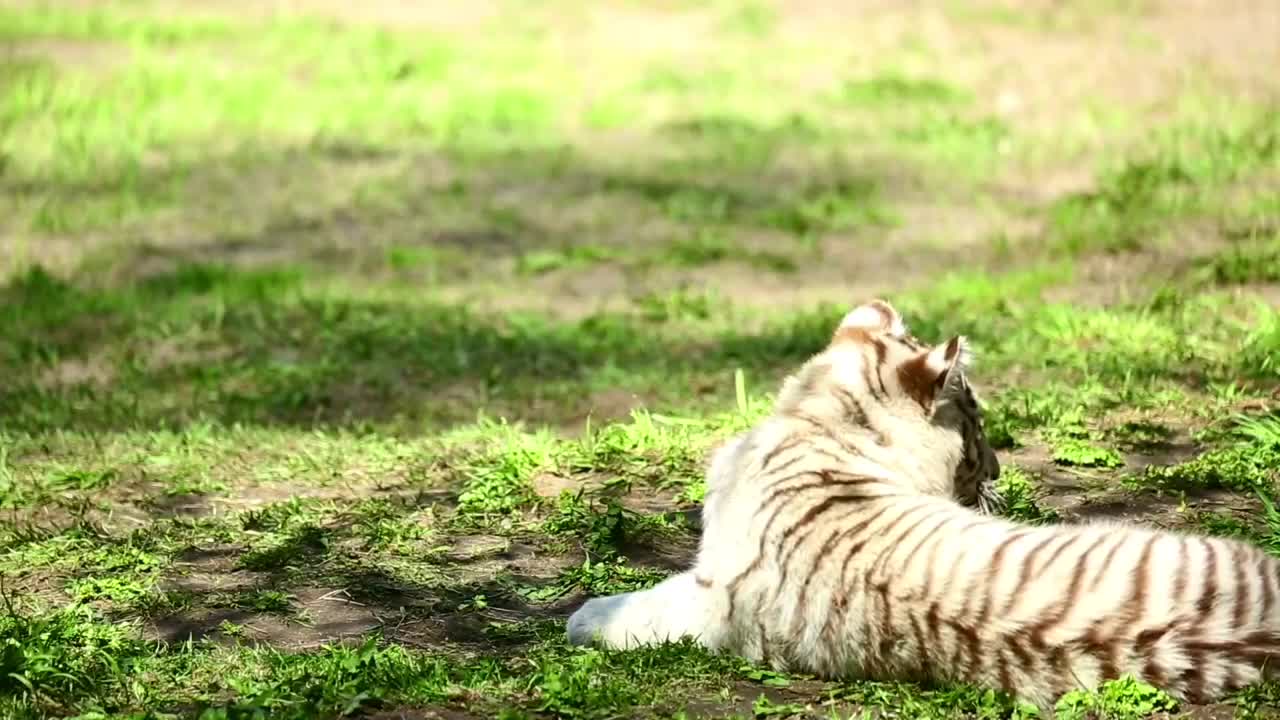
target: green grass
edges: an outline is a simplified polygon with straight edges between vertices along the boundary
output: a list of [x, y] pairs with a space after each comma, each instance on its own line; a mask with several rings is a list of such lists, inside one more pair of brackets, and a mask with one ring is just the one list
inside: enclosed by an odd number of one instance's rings
[[1197, 264], [1195, 274], [1209, 282], [1226, 285], [1241, 285], [1251, 283], [1264, 283], [1280, 281], [1280, 227], [1261, 228], [1247, 232], [1238, 244], [1224, 252], [1205, 258]]
[[[688, 643], [627, 654], [565, 648], [562, 640], [541, 640], [519, 661], [480, 656], [461, 662], [453, 657], [386, 644], [373, 635], [357, 646], [335, 646], [313, 653], [292, 653], [246, 647], [188, 646], [175, 651], [135, 638], [84, 607], [47, 613], [16, 610], [0, 619], [7, 698], [4, 705], [12, 718], [37, 717], [49, 705], [73, 708], [78, 697], [93, 694], [97, 706], [79, 706], [80, 717], [103, 717], [140, 702], [163, 708], [167, 703], [195, 701], [195, 714], [202, 718], [243, 717], [334, 717], [396, 704], [435, 706], [469, 696], [489, 698], [478, 704], [506, 713], [547, 712], [564, 717], [596, 717], [608, 709], [671, 700], [683, 691], [748, 671], [730, 658], [714, 657]], [[152, 679], [144, 686], [136, 679], [142, 674]]]
[[997, 486], [999, 491], [1005, 502], [1004, 515], [1020, 522], [1035, 524], [1053, 523], [1059, 519], [1057, 513], [1050, 509], [1043, 508], [1038, 501], [1038, 493], [1035, 482], [1026, 472], [1015, 466], [1003, 468]]
[[1158, 712], [1169, 712], [1178, 710], [1178, 702], [1158, 689], [1137, 681], [1131, 675], [1120, 679], [1106, 682], [1095, 692], [1074, 691], [1064, 696], [1056, 706], [1058, 716], [1069, 720], [1093, 717], [1107, 718], [1111, 720], [1136, 720], [1150, 716]]
[[[1132, 157], [1099, 174], [1097, 189], [1063, 199], [1051, 210], [1050, 221], [1058, 243], [1071, 253], [1091, 249], [1117, 251], [1138, 249], [1154, 242], [1174, 242], [1167, 234], [1180, 219], [1199, 218], [1230, 227], [1264, 222], [1265, 215], [1255, 206], [1238, 207], [1229, 197], [1239, 184], [1250, 182], [1260, 172], [1273, 171], [1280, 161], [1280, 135], [1274, 110], [1243, 110], [1240, 118], [1225, 126], [1184, 125], [1172, 127], [1148, 140], [1143, 150], [1134, 151]], [[1230, 273], [1239, 261], [1228, 256], [1213, 274]]]
[[1237, 419], [1229, 440], [1221, 446], [1206, 451], [1192, 460], [1175, 465], [1149, 468], [1142, 476], [1132, 478], [1131, 482], [1137, 485], [1162, 489], [1198, 489], [1219, 488], [1247, 493], [1258, 492], [1273, 494], [1276, 488], [1276, 470], [1280, 455], [1280, 419], [1272, 415], [1263, 417], [1242, 417]]
[[[6, 433], [3, 479], [6, 505], [32, 519], [7, 523], [0, 568], [55, 607], [92, 609], [92, 628], [123, 628], [134, 642], [146, 642], [127, 618], [153, 623], [220, 610], [245, 613], [207, 628], [226, 642], [250, 642], [266, 616], [303, 629], [324, 604], [298, 602], [299, 587], [346, 588], [364, 605], [410, 602], [411, 615], [538, 612], [577, 593], [612, 593], [648, 587], [670, 571], [637, 549], [690, 548], [696, 535], [678, 514], [635, 510], [636, 501], [673, 510], [697, 508], [703, 455], [713, 442], [761, 417], [775, 376], [821, 344], [837, 308], [765, 320], [751, 333], [729, 321], [740, 316], [729, 306], [707, 315], [679, 316], [656, 325], [649, 314], [609, 315], [563, 324], [543, 320], [496, 338], [486, 373], [500, 367], [503, 343], [526, 349], [512, 372], [545, 362], [532, 338], [558, 338], [579, 352], [602, 352], [632, 390], [653, 391], [641, 364], [664, 362], [656, 351], [629, 359], [627, 344], [585, 335], [604, 329], [652, 345], [667, 337], [665, 381], [690, 382], [713, 364], [753, 368], [737, 389], [726, 378], [715, 399], [689, 405], [683, 417], [639, 411], [626, 422], [595, 424], [576, 437], [486, 419], [426, 437], [408, 433], [427, 416], [366, 418], [350, 427], [321, 414], [231, 425], [207, 404], [189, 425], [141, 411], [142, 377], [128, 384], [133, 404], [110, 410], [112, 396], [96, 388], [66, 393], [66, 401], [122, 421], [106, 435], [107, 420], [55, 430], [44, 424], [51, 403], [32, 395]], [[1081, 313], [1031, 300], [1043, 283], [1014, 275], [993, 287], [988, 280], [955, 278], [926, 295], [902, 297], [922, 333], [971, 332], [984, 373], [1000, 373], [1042, 352], [1047, 383], [995, 392], [988, 399], [992, 417], [1015, 442], [1093, 453], [1066, 458], [1074, 465], [1095, 465], [1124, 447], [1157, 445], [1169, 436], [1159, 424], [1120, 420], [1142, 405], [1210, 419], [1256, 391], [1245, 388], [1208, 396], [1187, 374], [1224, 381], [1243, 371], [1231, 351], [1257, 332], [1247, 324], [1207, 328], [1196, 321], [1205, 306], [1247, 314], [1258, 309], [1207, 294], [1175, 307], [1121, 306]], [[384, 308], [376, 321], [396, 344], [359, 349], [348, 338], [370, 338], [374, 315], [351, 316], [347, 305], [309, 299], [305, 286], [226, 270], [193, 272], [131, 291], [103, 294], [78, 290], [39, 274], [19, 280], [19, 292], [40, 293], [47, 318], [25, 315], [23, 328], [78, 314], [57, 301], [67, 298], [114, 322], [123, 345], [156, 341], [157, 328], [182, 327], [189, 313], [218, 312], [220, 333], [238, 324], [226, 301], [259, 324], [284, 308], [314, 308], [342, 341], [322, 341], [316, 358], [338, 351], [400, 364], [413, 358], [441, 373], [448, 361], [427, 343], [416, 343]], [[325, 713], [347, 702], [476, 704], [455, 693], [456, 677], [429, 694], [392, 677], [370, 689], [304, 654], [255, 657], [251, 663], [281, 663], [281, 680], [227, 680], [217, 712], [240, 713], [261, 705]], [[1225, 486], [1243, 489], [1274, 482], [1268, 455], [1276, 437], [1271, 417], [1205, 436], [1223, 445], [1186, 464], [1153, 468], [1134, 478], [1142, 487]], [[669, 697], [626, 678], [602, 689], [586, 679], [507, 668], [506, 690], [474, 692], [518, 708], [590, 714]], [[33, 714], [55, 706], [165, 707], [163, 699], [128, 700], [126, 668], [115, 687], [81, 683], [23, 699]], [[477, 570], [459, 571], [477, 560], [452, 558], [454, 542], [477, 534], [532, 548], [537, 557], [566, 559], [544, 570], [493, 563], [507, 550], [482, 550]], [[204, 571], [250, 581], [247, 590], [175, 590], [190, 551], [214, 544], [226, 559]], [[1007, 464], [1001, 484], [1012, 518], [1050, 523], [1035, 476]], [[153, 514], [144, 527], [123, 536], [97, 519], [116, 508], [137, 508]], [[225, 507], [224, 513], [165, 518], [165, 497]], [[474, 353], [475, 319], [463, 317], [444, 348]], [[953, 323], [950, 317], [978, 315], [993, 302], [1006, 309], [1006, 319], [979, 327]], [[907, 689], [907, 701], [945, 718], [953, 701]], [[236, 510], [238, 498], [273, 497], [310, 488], [323, 494]], [[714, 349], [697, 358], [674, 355], [680, 339], [715, 338]], [[358, 383], [377, 368], [349, 356], [338, 365], [347, 381]], [[34, 336], [35, 359], [75, 356]], [[714, 694], [732, 675], [716, 674], [688, 692]], [[552, 480], [588, 489], [541, 495], [536, 490]], [[1199, 354], [1146, 355], [1162, 345], [1198, 347]], [[258, 369], [264, 379], [308, 369], [267, 364]], [[149, 662], [176, 662], [162, 645], [148, 646]], [[1005, 717], [1015, 706], [980, 699], [953, 707], [978, 708], [989, 702]], [[179, 677], [168, 678], [174, 699], [194, 691]], [[1236, 533], [1267, 543], [1265, 532], [1241, 525]], [[423, 673], [422, 657], [410, 653], [412, 673]], [[1065, 352], [1087, 341], [1093, 354]], [[617, 659], [622, 679], [631, 660]], [[198, 653], [224, 652], [216, 642]]]
[[[1010, 38], [1031, 49], [1056, 32], [1117, 51], [1110, 22], [1142, 23], [1153, 7], [1091, 3], [1050, 11], [964, 6], [927, 18], [900, 7], [859, 15], [853, 44], [842, 21], [766, 1], [495, 4], [492, 14], [405, 6], [406, 17], [332, 17], [332, 6], [274, 15], [174, 7], [150, 0], [82, 8], [18, 0], [0, 4], [0, 460], [0, 716], [19, 718], [313, 718], [428, 711], [463, 717], [1032, 717], [1030, 708], [983, 688], [871, 682], [817, 683], [678, 645], [625, 654], [570, 649], [563, 641], [563, 614], [585, 596], [647, 588], [686, 564], [696, 547], [707, 450], [764, 416], [780, 379], [823, 345], [851, 303], [887, 294], [921, 337], [969, 336], [990, 439], [1005, 455], [1000, 489], [1013, 519], [1055, 523], [1063, 495], [1121, 489], [1139, 510], [1159, 492], [1184, 498], [1183, 525], [1280, 548], [1274, 394], [1280, 381], [1275, 228], [1276, 112], [1200, 67], [1178, 66], [1185, 85], [1156, 86], [1159, 111], [1119, 89], [1009, 112], [1003, 98], [1021, 82], [985, 44], [935, 42], [939, 36]], [[1168, 706], [1153, 690], [1123, 681], [1062, 699], [1061, 711], [1136, 718]], [[1117, 252], [1156, 258], [1152, 269], [1109, 276], [1125, 290], [1099, 298], [1095, 270]], [[1275, 708], [1275, 688], [1262, 684], [1234, 700], [1244, 717]], [[1095, 180], [1081, 192], [1037, 192], [1084, 167]], [[1211, 511], [1198, 503], [1204, 492], [1232, 492], [1245, 511]], [[1049, 473], [1090, 478], [1086, 491], [1044, 481]], [[1144, 60], [1131, 72], [1164, 78]]]
[[[356, 602], [423, 621], [442, 613], [482, 626], [454, 636], [454, 642], [477, 642], [486, 623], [509, 623], [512, 614], [537, 618], [571, 597], [647, 588], [671, 571], [661, 553], [691, 551], [697, 535], [677, 511], [697, 509], [705, 451], [717, 440], [762, 416], [779, 375], [823, 344], [841, 310], [837, 305], [776, 314], [747, 313], [723, 298], [695, 313], [678, 304], [661, 317], [644, 306], [564, 321], [527, 314], [502, 317], [367, 297], [360, 291], [310, 287], [302, 270], [270, 273], [193, 266], [133, 287], [101, 290], [32, 272], [9, 286], [33, 311], [5, 321], [20, 343], [5, 360], [17, 382], [4, 437], [4, 505], [17, 515], [6, 523], [0, 569], [54, 612], [76, 607], [94, 611], [92, 627], [124, 628], [136, 643], [179, 618], [192, 618], [210, 654], [282, 633], [306, 636], [331, 601], [303, 600], [307, 587], [352, 593]], [[988, 393], [989, 416], [1011, 444], [1048, 444], [1062, 463], [1106, 468], [1123, 448], [1157, 446], [1168, 438], [1160, 423], [1132, 421], [1135, 409], [1210, 423], [1274, 387], [1269, 368], [1249, 365], [1240, 347], [1274, 348], [1264, 332], [1272, 312], [1222, 293], [1187, 290], [1186, 298], [1086, 310], [1036, 300], [1049, 281], [1041, 271], [999, 277], [953, 275], [928, 291], [896, 298], [925, 337], [967, 332], [978, 350], [981, 378], [1033, 368], [1042, 380]], [[207, 697], [233, 715], [260, 705], [332, 713], [345, 701], [487, 707], [469, 695], [402, 688], [394, 678], [368, 689], [305, 653], [254, 659], [252, 663], [298, 663], [298, 679], [221, 685]], [[548, 419], [574, 411], [583, 389], [611, 385], [654, 398], [680, 415], [640, 410], [622, 422], [602, 421], [574, 434], [494, 420], [464, 421], [473, 404], [429, 413], [432, 377], [452, 391], [472, 382], [490, 408], [547, 405]], [[1138, 488], [1223, 485], [1244, 490], [1271, 483], [1272, 420], [1254, 419], [1205, 438], [1220, 445], [1189, 462], [1134, 474]], [[593, 681], [507, 668], [506, 690], [474, 692], [509, 707], [590, 715], [669, 698], [655, 686], [597, 687]], [[56, 707], [164, 708], [196, 692], [180, 676], [166, 676], [173, 695], [129, 699], [126, 668], [115, 687], [81, 683], [22, 700], [37, 715]], [[1012, 517], [1031, 522], [1053, 521], [1034, 476], [1007, 463], [1001, 487]], [[141, 349], [162, 347], [175, 334], [195, 347], [223, 347], [214, 360], [192, 358], [169, 376], [147, 368]], [[44, 384], [48, 368], [98, 356], [111, 385], [89, 378], [62, 388]], [[231, 591], [190, 584], [190, 553], [220, 547], [220, 560], [198, 563], [195, 572], [238, 582]], [[59, 332], [67, 323], [90, 317], [111, 331], [103, 337]], [[908, 698], [944, 718], [952, 701], [907, 689]], [[325, 395], [354, 388], [358, 402], [335, 413]], [[143, 513], [143, 527], [128, 531], [109, 518], [119, 512]], [[726, 674], [689, 689], [690, 698], [730, 686]], [[148, 662], [174, 662], [172, 646], [155, 645]], [[1246, 524], [1235, 533], [1267, 543], [1267, 529]], [[697, 399], [677, 395], [702, 380], [712, 393]], [[1208, 326], [1200, 320], [1209, 311], [1239, 320]], [[472, 551], [472, 537], [503, 539]], [[744, 368], [736, 387], [728, 368]]]

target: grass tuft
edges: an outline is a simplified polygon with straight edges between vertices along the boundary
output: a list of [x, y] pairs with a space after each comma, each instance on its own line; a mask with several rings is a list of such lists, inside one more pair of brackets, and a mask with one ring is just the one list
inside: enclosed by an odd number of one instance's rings
[[1016, 521], [1034, 524], [1044, 524], [1057, 521], [1059, 517], [1055, 511], [1042, 507], [1038, 501], [1039, 493], [1031, 477], [1024, 471], [1016, 467], [1004, 467], [1001, 472], [1001, 476], [997, 482], [997, 489], [1004, 501], [1005, 507], [1003, 514]]
[[1240, 417], [1235, 420], [1234, 441], [1226, 446], [1210, 450], [1186, 462], [1170, 466], [1157, 466], [1149, 468], [1141, 475], [1130, 479], [1130, 483], [1138, 487], [1150, 487], [1163, 490], [1220, 488], [1249, 493], [1263, 491], [1270, 494], [1274, 491], [1280, 459], [1280, 419], [1269, 415], [1260, 417]]
[[1058, 201], [1050, 216], [1057, 243], [1068, 252], [1077, 253], [1089, 250], [1123, 251], [1136, 249], [1150, 244], [1173, 220], [1219, 213], [1227, 193], [1237, 183], [1270, 166], [1280, 157], [1280, 138], [1274, 113], [1265, 111], [1241, 124], [1225, 127], [1179, 126], [1157, 136], [1146, 154], [1128, 160], [1099, 176], [1097, 189]]
[[1140, 720], [1162, 712], [1166, 713], [1178, 710], [1178, 703], [1165, 692], [1136, 680], [1131, 675], [1105, 682], [1094, 693], [1078, 690], [1069, 692], [1060, 699], [1055, 708], [1058, 717], [1074, 720], [1096, 717], [1118, 720]]

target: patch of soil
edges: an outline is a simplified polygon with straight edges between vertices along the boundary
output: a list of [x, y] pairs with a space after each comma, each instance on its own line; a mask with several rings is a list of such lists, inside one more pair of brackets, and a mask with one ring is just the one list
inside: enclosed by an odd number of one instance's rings
[[[20, 61], [27, 60], [38, 62], [44, 61], [62, 67], [104, 75], [126, 63], [130, 56], [130, 49], [104, 41], [91, 41], [62, 38], [39, 38], [6, 43], [3, 54]], [[0, 55], [0, 60], [9, 59]]]
[[[450, 648], [492, 652], [502, 648], [507, 649], [536, 640], [534, 636], [518, 631], [524, 621], [551, 619], [562, 620], [587, 598], [582, 593], [573, 593], [546, 604], [530, 604], [517, 595], [498, 589], [485, 596], [491, 604], [485, 607], [440, 604], [430, 611], [406, 608], [398, 614], [387, 613], [383, 617], [382, 634], [390, 641], [418, 648], [437, 650]], [[508, 635], [506, 628], [516, 628], [517, 632]]]
[[446, 31], [473, 30], [496, 18], [499, 7], [495, 3], [481, 0], [464, 4], [425, 2], [404, 2], [400, 0], [370, 0], [357, 4], [328, 0], [274, 0], [270, 2], [247, 2], [243, 0], [198, 0], [194, 2], [173, 3], [179, 11], [223, 14], [238, 17], [248, 14], [259, 18], [277, 15], [322, 15], [346, 22], [402, 27], [412, 27]]
[[1237, 295], [1246, 295], [1252, 298], [1259, 298], [1268, 304], [1273, 308], [1280, 308], [1280, 283], [1257, 283], [1239, 287], [1234, 290]]
[[[1011, 451], [999, 451], [997, 455], [1002, 464], [1015, 465], [1040, 477], [1042, 484], [1052, 489], [1067, 490], [1082, 490], [1095, 488], [1118, 480], [1117, 472], [1098, 468], [1077, 468], [1060, 464], [1054, 461], [1052, 449], [1046, 445], [1038, 443], [1024, 446]], [[1177, 464], [1192, 459], [1197, 453], [1198, 447], [1183, 433], [1174, 435], [1166, 440], [1146, 446], [1143, 451], [1131, 451], [1122, 453], [1125, 464], [1121, 470], [1126, 474], [1140, 474], [1149, 467]]]
[[144, 516], [154, 518], [170, 518], [177, 517], [196, 518], [239, 512], [296, 498], [317, 499], [358, 498], [376, 494], [373, 487], [362, 490], [353, 486], [341, 487], [313, 487], [284, 484], [262, 484], [236, 487], [233, 495], [202, 493], [166, 493], [165, 488], [155, 483], [127, 484], [118, 483], [112, 487], [110, 496], [118, 506], [128, 506]]
[[620, 389], [608, 389], [595, 392], [590, 395], [580, 410], [561, 424], [561, 431], [567, 434], [578, 435], [589, 425], [599, 427], [608, 424], [627, 421], [635, 411], [652, 405], [651, 398], [646, 398], [636, 393]]
[[1209, 255], [1228, 246], [1229, 240], [1213, 223], [1191, 222], [1173, 227], [1174, 235], [1166, 242], [1136, 250], [1086, 255], [1076, 261], [1072, 283], [1048, 288], [1043, 296], [1046, 301], [1064, 303], [1098, 308], [1144, 300], [1155, 290], [1185, 274], [1195, 259]]
[[235, 354], [235, 349], [226, 345], [208, 345], [202, 342], [198, 334], [193, 333], [180, 337], [163, 337], [149, 343], [142, 361], [148, 371], [154, 373], [179, 370], [183, 368], [216, 364], [227, 360]]
[[603, 478], [594, 478], [590, 476], [566, 476], [544, 472], [537, 475], [530, 481], [535, 493], [542, 498], [554, 499], [560, 496], [562, 492], [567, 491], [576, 492], [580, 489], [586, 491], [599, 489], [602, 485]]
[[696, 557], [698, 548], [698, 541], [696, 537], [678, 537], [674, 538], [664, 538], [659, 542], [626, 543], [622, 549], [622, 554], [626, 556], [632, 565], [655, 568], [672, 573], [685, 571], [691, 568]]
[[510, 563], [509, 567], [514, 576], [535, 584], [556, 579], [567, 569], [581, 565], [585, 556], [577, 551], [549, 553], [524, 543], [515, 543], [508, 550], [506, 556]]
[[428, 506], [434, 503], [452, 502], [455, 493], [447, 489], [424, 489], [402, 485], [389, 484], [384, 477], [379, 477], [377, 484], [370, 482], [350, 482], [320, 487], [282, 483], [263, 483], [235, 488], [234, 497], [214, 497], [212, 501], [219, 512], [240, 511], [286, 501], [296, 498], [317, 499], [343, 499], [347, 500], [374, 497], [389, 499], [411, 500], [415, 505]]
[[[370, 607], [353, 600], [342, 588], [302, 587], [291, 591], [291, 615], [260, 612], [246, 608], [197, 608], [168, 615], [151, 621], [148, 629], [150, 635], [167, 642], [207, 639], [234, 641], [241, 639], [282, 649], [301, 650], [362, 638], [383, 623]], [[217, 584], [220, 590], [228, 586]]]
[[36, 382], [39, 387], [45, 390], [60, 390], [83, 386], [102, 388], [110, 384], [116, 377], [115, 370], [111, 363], [100, 356], [81, 358], [72, 357], [59, 360], [41, 372]]
[[450, 560], [464, 562], [476, 560], [506, 553], [511, 546], [511, 541], [508, 537], [489, 535], [470, 535], [451, 537], [451, 548], [445, 557]]
[[[456, 301], [465, 294], [487, 312], [537, 310], [563, 320], [577, 320], [597, 312], [633, 309], [635, 299], [711, 289], [728, 304], [739, 308], [776, 310], [806, 307], [835, 298], [847, 298], [851, 304], [876, 296], [890, 296], [917, 288], [947, 269], [963, 266], [979, 269], [996, 266], [998, 259], [978, 242], [994, 228], [992, 221], [952, 211], [947, 213], [947, 236], [956, 242], [943, 247], [922, 243], [936, 237], [932, 220], [912, 218], [906, 225], [875, 237], [833, 234], [823, 240], [821, 253], [809, 255], [797, 249], [793, 238], [752, 238], [758, 231], [744, 230], [732, 239], [747, 244], [774, 245], [774, 250], [797, 262], [798, 272], [778, 272], [731, 259], [690, 268], [660, 266], [634, 271], [607, 263], [558, 270], [531, 278], [515, 278], [510, 281], [526, 289], [497, 295], [477, 293], [474, 287], [446, 291], [442, 296]], [[646, 399], [606, 390], [590, 397], [580, 412], [571, 419], [571, 426], [592, 415], [592, 421], [625, 418], [632, 409], [643, 406]]]
[[449, 709], [388, 709], [362, 715], [367, 720], [485, 720], [486, 716], [472, 714], [467, 712]]
[[861, 706], [841, 702], [829, 703], [823, 697], [834, 685], [816, 681], [796, 681], [785, 687], [774, 687], [737, 680], [719, 697], [694, 698], [681, 708], [691, 718], [756, 717], [754, 703], [762, 696], [773, 705], [787, 705], [798, 706], [791, 712], [781, 714], [777, 717], [813, 719], [839, 717], [860, 717]]
[[235, 562], [245, 548], [235, 544], [219, 544], [202, 547], [189, 548], [178, 556], [172, 564], [173, 574], [165, 582], [166, 588], [198, 594], [212, 592], [229, 592], [250, 589], [261, 586], [269, 581], [270, 573], [238, 569]]
[[[1121, 484], [1122, 475], [1139, 475], [1149, 468], [1176, 464], [1192, 459], [1198, 448], [1184, 435], [1147, 448], [1145, 452], [1127, 452], [1123, 454], [1125, 464], [1122, 469], [1076, 468], [1054, 463], [1051, 449], [1041, 444], [1020, 448], [1016, 451], [999, 453], [1002, 463], [1016, 465], [1038, 477], [1037, 485], [1046, 493], [1039, 499], [1040, 504], [1055, 511], [1067, 522], [1086, 522], [1094, 520], [1114, 520], [1167, 528], [1186, 526], [1183, 497], [1175, 493], [1156, 493], [1129, 489]], [[1184, 500], [1200, 509], [1248, 512], [1252, 507], [1247, 499], [1227, 490], [1186, 490]]]

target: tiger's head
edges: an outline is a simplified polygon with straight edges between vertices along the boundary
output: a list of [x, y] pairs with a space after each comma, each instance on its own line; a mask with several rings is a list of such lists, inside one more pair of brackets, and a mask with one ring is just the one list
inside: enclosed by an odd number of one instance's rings
[[924, 491], [951, 495], [963, 504], [991, 513], [1000, 509], [1002, 504], [995, 485], [1001, 471], [999, 462], [985, 435], [979, 402], [965, 374], [971, 357], [965, 338], [958, 335], [939, 345], [926, 344], [909, 333], [901, 315], [884, 300], [872, 300], [849, 311], [834, 332], [829, 346], [807, 363], [784, 387], [779, 400], [785, 405], [788, 395], [826, 401], [828, 411], [842, 413], [844, 423], [862, 424], [877, 440], [876, 454], [902, 461], [908, 467], [938, 467], [951, 472], [952, 482], [947, 485], [925, 485]]

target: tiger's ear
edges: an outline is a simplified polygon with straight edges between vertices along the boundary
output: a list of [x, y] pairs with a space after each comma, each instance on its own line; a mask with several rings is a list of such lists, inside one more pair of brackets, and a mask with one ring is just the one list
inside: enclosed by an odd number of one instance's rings
[[875, 299], [853, 309], [845, 316], [837, 329], [837, 333], [843, 330], [860, 330], [876, 332], [885, 332], [895, 336], [902, 336], [906, 334], [906, 327], [900, 314], [886, 301], [879, 299]]
[[931, 413], [939, 399], [956, 387], [953, 379], [966, 368], [971, 358], [966, 339], [961, 336], [955, 336], [948, 341], [922, 353], [903, 363], [898, 370], [899, 381], [905, 393], [921, 405], [927, 413]]

